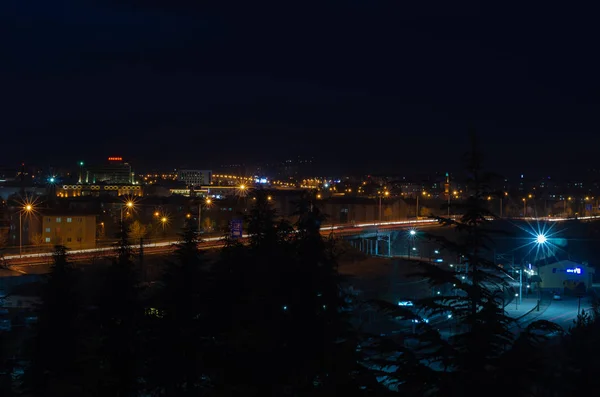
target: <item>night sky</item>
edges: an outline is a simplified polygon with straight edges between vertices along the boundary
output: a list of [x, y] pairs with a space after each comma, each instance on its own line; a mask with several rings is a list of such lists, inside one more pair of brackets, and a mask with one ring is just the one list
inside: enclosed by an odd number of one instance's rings
[[128, 158], [136, 165], [215, 167], [228, 162], [270, 161], [293, 156], [313, 157], [330, 169], [398, 172], [458, 170], [460, 154], [466, 150], [468, 129], [478, 131], [490, 168], [508, 175], [572, 173], [597, 165], [596, 155], [600, 141], [598, 30], [595, 9], [575, 8], [567, 2], [528, 8], [521, 2], [514, 9], [504, 2], [400, 1], [270, 2], [278, 5], [259, 8], [256, 2], [219, 2], [203, 7], [187, 1], [3, 0], [0, 4], [0, 20], [2, 27], [0, 74], [3, 102], [0, 145], [1, 166], [19, 162], [60, 165], [82, 160], [90, 162], [113, 155]]

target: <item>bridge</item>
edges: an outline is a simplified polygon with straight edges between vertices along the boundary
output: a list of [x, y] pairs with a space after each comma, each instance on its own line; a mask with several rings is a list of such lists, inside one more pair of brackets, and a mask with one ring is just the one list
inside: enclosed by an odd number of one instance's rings
[[[418, 220], [405, 220], [352, 224], [325, 225], [321, 227], [321, 233], [325, 236], [333, 235], [348, 240], [352, 246], [369, 255], [407, 257], [412, 259], [431, 260], [433, 256], [430, 251], [425, 255], [412, 247], [409, 244], [403, 248], [408, 248], [404, 253], [394, 253], [392, 249], [393, 242], [400, 235], [402, 230], [419, 229], [441, 227], [435, 219], [420, 219]], [[32, 253], [6, 255], [2, 258], [11, 264], [18, 265], [27, 265], [47, 263], [52, 259], [52, 251], [47, 248], [43, 251]], [[134, 248], [142, 248], [145, 254], [156, 254], [171, 251], [180, 240], [161, 240], [147, 241], [140, 245], [135, 245]], [[114, 249], [113, 242], [94, 248], [69, 250], [69, 254], [73, 257], [81, 260], [110, 254]], [[205, 249], [211, 249], [223, 247], [223, 236], [213, 235], [202, 237], [200, 248]], [[569, 218], [513, 218], [519, 220], [543, 222], [563, 222], [573, 220]], [[578, 220], [599, 220], [600, 216], [579, 217]], [[249, 237], [244, 234], [243, 239]]]

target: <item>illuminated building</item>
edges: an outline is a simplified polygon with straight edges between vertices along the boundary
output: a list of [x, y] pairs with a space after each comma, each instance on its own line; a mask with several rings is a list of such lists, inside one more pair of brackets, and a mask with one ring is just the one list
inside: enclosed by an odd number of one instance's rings
[[85, 177], [82, 183], [91, 184], [103, 183], [108, 184], [135, 184], [134, 177], [131, 166], [129, 163], [123, 161], [122, 157], [108, 157], [108, 162], [102, 165], [87, 166], [85, 173]]
[[55, 245], [63, 245], [71, 249], [77, 249], [94, 248], [96, 245], [96, 215], [66, 212], [45, 212], [41, 215], [42, 221], [42, 226], [41, 241], [42, 245], [54, 246]]
[[72, 197], [91, 196], [143, 196], [143, 191], [141, 185], [123, 184], [113, 185], [91, 184], [76, 184], [74, 185], [57, 185], [55, 188], [57, 197], [62, 198]]
[[594, 268], [590, 267], [586, 263], [581, 264], [568, 260], [563, 260], [558, 262], [542, 265], [538, 269], [538, 273], [541, 279], [541, 288], [545, 290], [557, 290], [566, 294], [573, 293], [578, 284], [582, 283], [587, 288], [591, 288], [593, 280]]
[[205, 185], [210, 185], [212, 177], [212, 170], [197, 170], [183, 169], [178, 171], [178, 180], [182, 182], [187, 186], [195, 187]]

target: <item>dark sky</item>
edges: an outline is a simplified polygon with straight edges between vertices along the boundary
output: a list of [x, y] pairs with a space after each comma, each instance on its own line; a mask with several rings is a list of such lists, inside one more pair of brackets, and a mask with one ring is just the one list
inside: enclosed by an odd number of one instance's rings
[[23, 162], [61, 164], [120, 155], [142, 166], [215, 166], [222, 163], [282, 159], [288, 156], [312, 156], [326, 164], [366, 172], [458, 169], [458, 156], [467, 149], [467, 131], [476, 128], [488, 158], [487, 167], [507, 174], [573, 172], [594, 165], [600, 141], [598, 25], [593, 18], [599, 10], [580, 8], [564, 3], [512, 7], [505, 2], [401, 1], [358, 0], [309, 2], [258, 2], [231, 2], [169, 1], [7, 0], [0, 2], [1, 50], [0, 77], [3, 98], [0, 152], [2, 163]]

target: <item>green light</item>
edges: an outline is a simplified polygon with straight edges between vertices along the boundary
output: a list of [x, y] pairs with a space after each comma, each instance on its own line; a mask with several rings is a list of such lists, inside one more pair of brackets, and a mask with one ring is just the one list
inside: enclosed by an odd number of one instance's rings
[[80, 166], [83, 166], [84, 164], [83, 160], [82, 162], [81, 160], [79, 163]]

